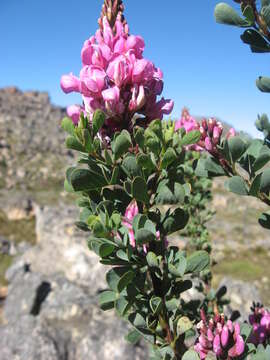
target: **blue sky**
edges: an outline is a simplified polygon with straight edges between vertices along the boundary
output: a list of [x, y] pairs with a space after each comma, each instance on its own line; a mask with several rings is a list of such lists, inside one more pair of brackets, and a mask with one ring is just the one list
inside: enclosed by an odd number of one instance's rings
[[[211, 0], [195, 0], [191, 1], [175, 0], [125, 0], [126, 16], [132, 33], [142, 35], [146, 43], [145, 57], [151, 60], [163, 70], [165, 82], [164, 95], [175, 100], [174, 117], [179, 117], [182, 106], [188, 106], [192, 114], [216, 116], [232, 124], [238, 129], [243, 129], [255, 134], [254, 122], [258, 113], [265, 112], [270, 114], [269, 107], [270, 95], [260, 93], [255, 86], [255, 78], [260, 75], [270, 75], [270, 56], [261, 54], [255, 55], [239, 39], [241, 30], [216, 24], [213, 15], [215, 4], [219, 1]], [[66, 95], [61, 92], [59, 81], [62, 74], [71, 71], [78, 75], [80, 68], [80, 53], [83, 42], [96, 31], [102, 0], [0, 0], [0, 87], [14, 85], [24, 90], [36, 89], [49, 92], [53, 103], [65, 106], [75, 102], [80, 102], [80, 97], [76, 95]]]

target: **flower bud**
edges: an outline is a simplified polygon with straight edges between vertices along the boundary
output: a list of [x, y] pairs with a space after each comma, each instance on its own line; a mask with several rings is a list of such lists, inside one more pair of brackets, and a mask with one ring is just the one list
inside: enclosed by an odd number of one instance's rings
[[206, 137], [205, 140], [205, 149], [210, 152], [213, 150], [213, 146], [210, 138], [208, 137]]
[[76, 105], [72, 105], [68, 107], [67, 108], [67, 114], [72, 120], [75, 125], [77, 125], [79, 121], [81, 112], [83, 112], [83, 110], [80, 106]]

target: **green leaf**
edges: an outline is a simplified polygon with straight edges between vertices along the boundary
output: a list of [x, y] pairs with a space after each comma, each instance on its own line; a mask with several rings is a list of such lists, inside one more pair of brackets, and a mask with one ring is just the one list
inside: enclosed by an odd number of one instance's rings
[[144, 129], [139, 127], [140, 128], [136, 128], [134, 132], [134, 138], [136, 142], [139, 146], [142, 149], [144, 146], [145, 137], [144, 136]]
[[156, 235], [155, 235], [150, 231], [146, 229], [142, 228], [143, 229], [139, 229], [136, 233], [136, 243], [139, 245], [146, 244], [152, 241], [156, 240]]
[[252, 196], [257, 197], [260, 189], [261, 182], [261, 178], [262, 174], [258, 174], [260, 175], [256, 176], [252, 183], [250, 188], [249, 195]]
[[129, 261], [129, 257], [128, 254], [123, 250], [121, 249], [117, 251], [116, 256], [120, 259], [127, 262]]
[[260, 154], [256, 159], [254, 163], [252, 168], [254, 172], [258, 171], [259, 170], [267, 164], [270, 160], [270, 150], [267, 146], [263, 146], [261, 149]]
[[261, 76], [257, 79], [256, 84], [260, 91], [269, 93], [270, 91], [270, 77], [263, 77]]
[[71, 136], [69, 136], [66, 140], [66, 144], [67, 148], [78, 151], [83, 152], [85, 152], [85, 148], [75, 137]]
[[132, 143], [130, 135], [127, 130], [123, 130], [116, 138], [112, 145], [112, 149], [116, 160], [120, 158], [123, 154], [125, 154], [132, 145]]
[[185, 333], [191, 329], [193, 328], [193, 324], [188, 317], [184, 316], [180, 318], [177, 323], [177, 335], [179, 336]]
[[245, 182], [240, 176], [233, 176], [233, 177], [226, 181], [225, 186], [228, 190], [236, 194], [244, 196], [249, 194], [248, 193]]
[[118, 283], [117, 288], [120, 294], [127, 286], [127, 285], [131, 283], [135, 276], [135, 273], [133, 271], [129, 271], [124, 274], [123, 274]]
[[71, 184], [75, 191], [85, 191], [89, 190], [100, 189], [106, 185], [107, 185], [106, 180], [100, 175], [93, 171], [85, 169], [77, 169], [72, 172], [71, 177]]
[[174, 264], [169, 263], [168, 268], [169, 272], [175, 276], [178, 277], [182, 277], [186, 271], [187, 265], [187, 261], [185, 257], [181, 256], [176, 264], [172, 265]]
[[225, 3], [220, 3], [216, 5], [214, 14], [217, 22], [223, 24], [236, 26], [241, 27], [245, 27], [249, 26], [249, 22], [240, 17], [237, 13], [232, 7]]
[[104, 154], [105, 160], [107, 165], [111, 166], [113, 163], [113, 161], [111, 155], [108, 151], [107, 149], [104, 150]]
[[130, 314], [128, 318], [130, 322], [145, 339], [147, 341], [153, 344], [155, 340], [155, 338], [151, 331], [149, 330], [148, 330], [146, 322], [142, 315], [139, 313], [138, 312]]
[[200, 360], [200, 358], [198, 354], [198, 353], [193, 350], [188, 350], [183, 356], [182, 360]]
[[160, 141], [164, 140], [163, 139], [163, 134], [162, 123], [160, 119], [155, 119], [157, 120], [153, 120], [149, 125], [146, 131], [149, 129], [150, 130], [157, 136]]
[[151, 170], [155, 169], [155, 166], [151, 159], [152, 158], [148, 156], [150, 155], [143, 154], [139, 154], [136, 159], [139, 166], [141, 166], [143, 168]]
[[93, 148], [93, 144], [92, 139], [91, 137], [88, 129], [84, 129], [83, 132], [83, 136], [85, 148], [86, 152], [90, 153], [91, 152]]
[[270, 26], [270, 4], [266, 6], [264, 6], [262, 7], [261, 14], [266, 23], [269, 28]]
[[141, 176], [141, 170], [138, 164], [134, 155], [128, 155], [128, 156], [124, 158], [122, 165], [123, 169], [128, 176], [131, 177]]
[[103, 291], [99, 296], [99, 303], [102, 310], [106, 311], [114, 308], [114, 303], [116, 299], [116, 295], [115, 292], [111, 291]]
[[136, 177], [132, 183], [132, 189], [131, 189], [133, 197], [138, 201], [145, 203], [148, 203], [149, 201], [149, 197], [147, 191], [147, 185], [145, 181], [142, 177]]
[[255, 17], [253, 9], [250, 5], [247, 5], [243, 10], [243, 15], [250, 24], [251, 26], [254, 23], [255, 19]]
[[93, 117], [93, 129], [94, 135], [96, 135], [103, 125], [105, 121], [106, 117], [106, 116], [104, 112], [100, 110], [96, 110]]
[[225, 175], [224, 168], [223, 170], [222, 166], [213, 158], [210, 157], [206, 159], [204, 164], [205, 166], [205, 170], [209, 171], [212, 174], [216, 176]]
[[185, 196], [185, 190], [183, 186], [181, 184], [172, 182], [166, 180], [159, 183], [158, 187], [155, 200], [156, 204], [164, 205], [169, 204], [180, 204], [184, 202]]
[[170, 165], [176, 160], [177, 156], [175, 152], [172, 148], [168, 148], [163, 156], [162, 160], [161, 161], [161, 168], [164, 169], [165, 169]]
[[116, 267], [107, 272], [106, 277], [107, 282], [111, 290], [118, 292], [118, 284], [121, 278], [125, 273], [129, 271], [130, 270], [126, 267]]
[[125, 336], [125, 340], [132, 344], [132, 345], [136, 345], [139, 341], [141, 339], [141, 335], [137, 330], [133, 330], [131, 331]]
[[260, 191], [264, 192], [264, 193], [268, 194], [270, 190], [270, 168], [264, 170], [261, 177], [261, 182]]
[[270, 229], [270, 211], [268, 211], [266, 212], [261, 214], [260, 219], [259, 217], [259, 222], [261, 226], [267, 229]]
[[88, 226], [85, 222], [80, 221], [76, 221], [78, 222], [75, 222], [75, 226], [82, 231], [89, 232], [90, 230]]
[[240, 331], [241, 335], [243, 338], [246, 343], [249, 338], [252, 332], [252, 326], [246, 323], [242, 323], [244, 324], [241, 324], [241, 327]]
[[115, 250], [115, 246], [114, 246], [111, 244], [102, 244], [99, 249], [99, 254], [101, 258], [107, 257], [108, 256], [112, 254]]
[[229, 138], [228, 143], [229, 150], [233, 162], [237, 161], [243, 154], [246, 150], [246, 145], [242, 139], [238, 136], [233, 137]]
[[152, 311], [154, 316], [158, 315], [161, 312], [162, 308], [162, 299], [159, 297], [157, 297], [153, 296], [150, 300], [150, 307]]
[[252, 29], [249, 29], [245, 31], [241, 36], [242, 41], [247, 44], [250, 45], [251, 50], [255, 53], [259, 53], [270, 52], [270, 46], [268, 43], [261, 34], [257, 31]]
[[112, 172], [112, 176], [110, 181], [110, 185], [116, 185], [118, 182], [119, 178], [120, 170], [118, 166], [114, 167], [114, 168]]
[[167, 235], [169, 235], [182, 229], [187, 225], [189, 218], [189, 216], [187, 212], [180, 208], [177, 208], [173, 213], [166, 217], [162, 225]]
[[154, 268], [155, 267], [159, 267], [158, 259], [154, 252], [148, 252], [146, 258], [147, 262], [149, 266]]
[[187, 265], [185, 273], [195, 273], [203, 271], [204, 269], [208, 267], [210, 263], [210, 259], [209, 254], [205, 251], [197, 251], [195, 252], [187, 258]]
[[127, 312], [130, 309], [131, 305], [126, 299], [125, 297], [119, 297], [115, 302], [115, 308], [118, 314], [123, 317]]
[[65, 117], [62, 121], [61, 126], [63, 129], [65, 131], [71, 135], [72, 137], [75, 133], [74, 131], [75, 127], [72, 121], [69, 117]]
[[181, 146], [185, 146], [193, 144], [195, 144], [200, 140], [201, 136], [201, 135], [200, 131], [196, 130], [194, 130], [185, 134], [183, 138], [181, 139], [180, 144]]

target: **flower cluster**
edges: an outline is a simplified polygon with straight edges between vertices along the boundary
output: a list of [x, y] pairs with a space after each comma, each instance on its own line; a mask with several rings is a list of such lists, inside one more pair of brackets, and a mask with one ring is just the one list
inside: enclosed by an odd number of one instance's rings
[[249, 321], [253, 328], [252, 334], [251, 335], [249, 339], [249, 342], [253, 343], [255, 345], [262, 344], [266, 342], [266, 341], [270, 339], [270, 312], [265, 309], [262, 305], [258, 303], [256, 304], [254, 303], [252, 309], [251, 307], [252, 313], [249, 317]]
[[231, 320], [225, 322], [224, 315], [219, 314], [215, 315], [214, 319], [207, 320], [205, 313], [202, 309], [201, 312], [201, 321], [197, 327], [200, 335], [198, 341], [195, 345], [195, 351], [200, 355], [200, 359], [205, 359], [210, 351], [216, 355], [218, 359], [227, 360], [233, 359], [243, 354], [245, 346], [244, 340], [240, 334], [240, 325], [237, 323], [233, 324]]
[[[184, 108], [182, 112], [181, 118], [175, 122], [175, 130], [178, 130], [180, 128], [184, 128], [186, 132], [188, 132], [196, 130], [200, 131], [201, 135], [200, 141], [196, 145], [192, 145], [189, 149], [197, 151], [205, 151], [209, 152], [212, 156], [217, 156], [219, 152], [217, 147], [220, 143], [223, 132], [223, 126], [220, 122], [213, 118], [207, 119], [209, 120], [203, 119], [201, 123], [191, 116], [188, 109]], [[235, 131], [232, 127], [227, 134], [227, 138], [231, 137], [236, 135]]]
[[105, 112], [107, 118], [105, 126], [111, 133], [124, 128], [131, 129], [135, 113], [141, 125], [146, 125], [152, 120], [158, 118], [162, 119], [164, 114], [169, 114], [173, 108], [173, 101], [162, 99], [158, 101], [158, 97], [163, 91], [163, 75], [161, 70], [155, 67], [152, 62], [142, 57], [145, 45], [142, 37], [129, 34], [128, 26], [118, 15], [112, 30], [106, 15], [100, 21], [100, 29], [90, 39], [86, 40], [81, 51], [82, 67], [79, 78], [71, 74], [61, 76], [61, 88], [65, 93], [76, 92], [81, 93], [83, 100], [83, 106], [68, 108], [68, 113], [76, 124], [81, 111], [85, 111], [89, 115], [90, 121], [95, 110], [99, 109]]

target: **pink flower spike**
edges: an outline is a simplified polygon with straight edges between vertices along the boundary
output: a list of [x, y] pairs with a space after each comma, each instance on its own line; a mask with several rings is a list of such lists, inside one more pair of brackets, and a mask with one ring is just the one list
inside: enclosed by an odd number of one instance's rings
[[67, 108], [67, 114], [72, 120], [75, 125], [77, 125], [79, 121], [81, 112], [83, 112], [83, 110], [80, 106], [76, 105], [72, 105]]
[[71, 73], [67, 75], [63, 75], [61, 78], [61, 82], [60, 82], [62, 90], [66, 93], [75, 92], [80, 92], [81, 84], [79, 78], [78, 78]]

